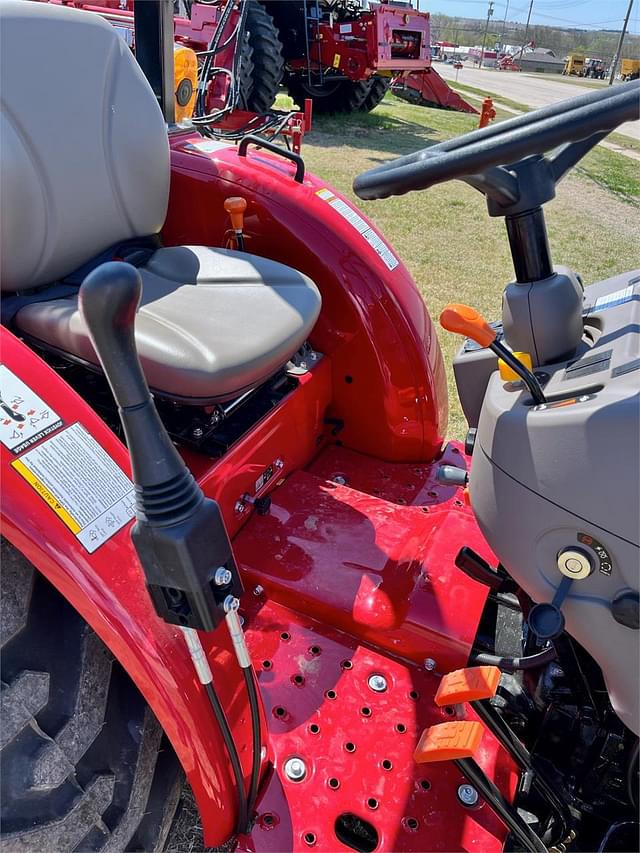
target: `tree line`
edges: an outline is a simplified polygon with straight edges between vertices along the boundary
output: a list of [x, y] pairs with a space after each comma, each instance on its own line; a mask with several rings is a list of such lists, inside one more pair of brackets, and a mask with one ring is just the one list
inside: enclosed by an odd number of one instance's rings
[[[527, 42], [533, 42], [537, 48], [550, 48], [557, 56], [562, 58], [570, 53], [583, 53], [587, 56], [610, 62], [614, 55], [619, 37], [619, 31], [607, 30], [585, 30], [574, 28], [562, 28], [530, 24], [526, 38]], [[486, 20], [455, 17], [432, 13], [431, 18], [431, 33], [432, 41], [448, 41], [465, 46], [482, 45], [483, 36]], [[490, 21], [486, 45], [488, 49], [494, 49], [497, 43], [522, 46], [525, 38], [525, 24], [507, 21], [503, 27], [503, 21], [495, 18]], [[640, 36], [627, 33], [622, 53], [623, 57], [634, 58], [640, 57]]]

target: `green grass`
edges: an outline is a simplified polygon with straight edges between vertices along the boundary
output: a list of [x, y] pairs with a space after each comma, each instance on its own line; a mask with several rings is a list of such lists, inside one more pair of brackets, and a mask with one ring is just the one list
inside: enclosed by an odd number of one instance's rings
[[579, 164], [576, 168], [577, 173], [590, 179], [614, 193], [618, 194], [628, 202], [636, 207], [640, 207], [640, 162], [613, 151], [598, 146], [591, 151]]
[[[315, 172], [357, 204], [375, 223], [407, 266], [424, 297], [432, 317], [437, 318], [443, 306], [453, 299], [474, 305], [490, 319], [499, 317], [502, 289], [514, 274], [502, 220], [489, 218], [483, 196], [463, 183], [456, 181], [434, 187], [429, 190], [376, 202], [361, 202], [351, 191], [352, 177], [383, 162], [473, 129], [478, 124], [476, 116], [415, 106], [389, 95], [373, 113], [315, 117], [313, 133], [306, 136], [302, 151], [308, 170]], [[546, 207], [553, 260], [576, 268], [588, 283], [637, 266], [640, 225], [633, 197], [637, 188], [632, 174], [639, 164], [615, 152], [599, 149], [583, 161], [582, 173], [565, 178], [558, 187], [558, 197]], [[438, 332], [448, 369], [451, 410], [449, 435], [462, 438], [467, 427], [457, 402], [450, 361], [460, 342], [451, 335]], [[499, 118], [509, 117], [504, 111], [499, 111]]]

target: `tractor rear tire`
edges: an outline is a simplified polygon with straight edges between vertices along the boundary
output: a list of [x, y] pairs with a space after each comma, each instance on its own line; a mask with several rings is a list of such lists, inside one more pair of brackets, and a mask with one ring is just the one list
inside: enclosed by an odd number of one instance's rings
[[283, 48], [274, 20], [258, 0], [249, 0], [247, 8], [246, 28], [253, 55], [253, 64], [252, 91], [247, 100], [247, 109], [262, 115], [267, 113], [273, 105], [283, 76], [284, 67]]
[[178, 802], [182, 781], [180, 765], [160, 726], [131, 680], [81, 616], [12, 545], [2, 538], [2, 588], [0, 634], [2, 661], [2, 729], [0, 737], [0, 827], [2, 848], [13, 853], [32, 853], [78, 851], [154, 851], [162, 849]]
[[296, 77], [291, 77], [287, 84], [289, 94], [298, 105], [300, 109], [304, 109], [304, 100], [310, 97], [313, 101], [313, 112], [320, 114], [343, 113], [357, 112], [365, 109], [365, 103], [371, 89], [371, 81], [338, 81], [332, 82], [331, 78], [327, 78], [323, 86], [310, 85], [304, 78]]
[[369, 112], [380, 104], [391, 84], [391, 77], [382, 77], [378, 75], [374, 75], [370, 81], [371, 85], [361, 110]]

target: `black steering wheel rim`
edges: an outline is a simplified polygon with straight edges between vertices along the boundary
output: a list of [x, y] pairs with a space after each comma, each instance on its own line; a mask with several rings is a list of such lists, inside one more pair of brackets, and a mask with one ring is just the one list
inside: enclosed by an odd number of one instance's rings
[[520, 191], [516, 177], [506, 165], [559, 148], [553, 157], [545, 158], [549, 166], [551, 179], [556, 183], [596, 143], [622, 123], [640, 118], [640, 81], [635, 81], [551, 105], [423, 149], [362, 173], [354, 180], [353, 189], [359, 197], [366, 200], [379, 199], [423, 189], [453, 179], [464, 180], [482, 191], [497, 204], [506, 208], [518, 203]]

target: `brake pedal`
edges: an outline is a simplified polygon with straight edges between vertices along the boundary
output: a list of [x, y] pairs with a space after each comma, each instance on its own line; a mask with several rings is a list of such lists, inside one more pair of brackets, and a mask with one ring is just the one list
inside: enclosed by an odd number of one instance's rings
[[527, 852], [534, 853], [547, 853], [547, 848], [536, 833], [528, 825], [517, 811], [504, 797], [498, 788], [486, 775], [474, 759], [482, 740], [483, 728], [481, 724], [475, 721], [452, 721], [433, 726], [423, 732], [414, 754], [414, 759], [419, 763], [428, 763], [452, 760], [470, 784], [474, 787]]

